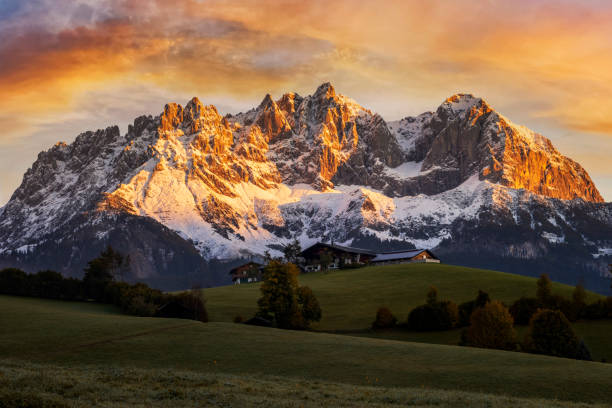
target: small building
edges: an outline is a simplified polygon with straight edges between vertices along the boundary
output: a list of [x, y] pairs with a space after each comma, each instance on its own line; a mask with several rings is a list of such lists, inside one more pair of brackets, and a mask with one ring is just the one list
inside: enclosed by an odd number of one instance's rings
[[300, 257], [303, 265], [303, 269], [307, 272], [320, 271], [326, 263], [328, 269], [339, 269], [342, 265], [355, 264], [379, 264], [377, 265], [404, 263], [440, 263], [440, 261], [430, 250], [424, 249], [414, 249], [398, 251], [384, 252], [377, 252], [364, 249], [324, 243], [319, 242], [309, 247], [300, 253]]
[[319, 242], [307, 248], [298, 255], [303, 259], [304, 269], [307, 272], [318, 271], [322, 269], [322, 265], [327, 264], [327, 269], [338, 269], [340, 266], [350, 264], [364, 264], [368, 263], [376, 256], [375, 252], [369, 250], [324, 243]]
[[263, 273], [263, 265], [252, 261], [229, 270], [232, 277], [232, 281], [236, 284], [256, 282], [261, 280]]
[[371, 263], [380, 265], [404, 263], [440, 263], [440, 261], [431, 251], [422, 249], [417, 249], [413, 250], [397, 251], [377, 254], [375, 258], [371, 260]]

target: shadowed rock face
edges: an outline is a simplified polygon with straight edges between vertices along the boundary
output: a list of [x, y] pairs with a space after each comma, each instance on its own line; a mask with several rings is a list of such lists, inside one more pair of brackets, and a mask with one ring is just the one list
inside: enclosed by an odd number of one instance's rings
[[[376, 246], [385, 240], [439, 248], [451, 256], [457, 256], [455, 237], [495, 256], [540, 259], [557, 250], [560, 244], [600, 265], [605, 257], [593, 261], [592, 254], [612, 248], [609, 236], [600, 232], [612, 229], [612, 213], [582, 166], [559, 153], [548, 139], [506, 119], [480, 98], [460, 93], [445, 100], [436, 111], [390, 123], [337, 92], [330, 83], [324, 83], [310, 97], [288, 92], [276, 101], [268, 94], [257, 107], [245, 113], [222, 117], [215, 107], [193, 99], [184, 106], [169, 103], [158, 117], [140, 116], [122, 136], [117, 127], [80, 134], [71, 145], [60, 143], [40, 155], [9, 202], [0, 212], [0, 260], [35, 267], [37, 255], [63, 272], [78, 275], [91, 246], [101, 248], [107, 243], [117, 243], [135, 255], [134, 280], [164, 282], [178, 275], [201, 276], [212, 273], [208, 262], [213, 259], [233, 259], [277, 248], [297, 235], [307, 242], [328, 238], [340, 242], [369, 242]], [[502, 221], [507, 231], [515, 231], [510, 243], [496, 238]], [[190, 262], [169, 261], [169, 253], [184, 253]], [[61, 248], [61, 256], [53, 261], [53, 244]], [[480, 245], [469, 240], [479, 234], [487, 239]], [[226, 277], [216, 276], [205, 282], [222, 283]], [[568, 206], [561, 200], [581, 199]], [[591, 229], [589, 222], [601, 223], [600, 228]], [[202, 264], [193, 260], [193, 253], [201, 257]], [[301, 197], [299, 189], [310, 191]], [[599, 214], [594, 218], [583, 214]]]

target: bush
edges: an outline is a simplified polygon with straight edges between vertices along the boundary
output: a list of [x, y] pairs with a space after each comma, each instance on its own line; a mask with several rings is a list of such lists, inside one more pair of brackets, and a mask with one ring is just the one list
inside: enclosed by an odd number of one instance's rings
[[157, 309], [156, 305], [147, 301], [143, 295], [131, 297], [124, 307], [124, 311], [128, 314], [136, 316], [147, 317], [154, 316]]
[[603, 319], [608, 317], [612, 317], [612, 302], [609, 297], [606, 301], [601, 299], [594, 302], [585, 306], [583, 310], [583, 318], [591, 320]]
[[538, 299], [532, 298], [522, 297], [515, 301], [510, 307], [509, 311], [513, 318], [515, 323], [521, 325], [528, 325], [530, 321], [532, 316], [542, 307]]
[[412, 310], [409, 315], [407, 324], [411, 330], [422, 331], [428, 331], [447, 330], [452, 328], [457, 324], [458, 318], [458, 308], [456, 304], [450, 301], [444, 301], [440, 302], [437, 301], [419, 306]]
[[481, 307], [485, 306], [490, 300], [489, 295], [485, 292], [479, 290], [476, 299], [460, 304], [458, 308], [459, 317], [458, 322], [458, 326], [461, 327], [470, 326], [470, 318], [474, 310]]
[[340, 265], [340, 269], [356, 269], [361, 268], [365, 266], [363, 263], [348, 263]]
[[176, 296], [185, 308], [189, 310], [191, 314], [191, 319], [203, 322], [208, 322], [209, 318], [205, 304], [206, 302], [201, 291], [191, 291], [187, 293], [182, 293]]
[[311, 322], [320, 321], [322, 316], [322, 311], [319, 303], [311, 289], [307, 286], [302, 286], [297, 288], [297, 301], [299, 306], [301, 310], [301, 314], [303, 318], [303, 328], [309, 328]]
[[506, 307], [500, 301], [494, 301], [488, 303], [474, 311], [470, 319], [470, 326], [462, 332], [461, 344], [476, 347], [489, 348], [507, 350], [512, 350], [516, 348], [516, 334], [513, 327], [514, 320]]
[[529, 352], [569, 358], [578, 358], [586, 354], [581, 348], [579, 339], [574, 332], [569, 321], [562, 312], [548, 309], [544, 309], [538, 311], [532, 318], [530, 322], [530, 328], [525, 340], [524, 347]]
[[244, 321], [244, 319], [242, 315], [236, 315], [233, 320], [234, 323], [243, 323]]
[[387, 307], [379, 307], [376, 313], [376, 319], [372, 324], [372, 328], [376, 329], [380, 329], [391, 328], [395, 326], [397, 321], [396, 317], [392, 314], [391, 310]]
[[0, 271], [0, 293], [10, 295], [15, 295], [19, 296], [26, 295], [30, 295], [29, 281], [28, 276], [24, 271], [16, 268], [8, 268]]
[[42, 271], [30, 276], [30, 292], [31, 296], [55, 299], [63, 298], [63, 289], [64, 277], [59, 273], [54, 271], [48, 270], [46, 271]]

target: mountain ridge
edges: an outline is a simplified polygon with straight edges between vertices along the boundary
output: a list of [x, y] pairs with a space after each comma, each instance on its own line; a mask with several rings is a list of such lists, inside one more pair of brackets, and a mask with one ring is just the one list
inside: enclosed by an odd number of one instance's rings
[[[71, 145], [60, 143], [40, 154], [7, 204], [0, 211], [0, 248], [7, 263], [51, 240], [72, 243], [67, 225], [80, 214], [91, 214], [80, 221], [84, 229], [97, 230], [92, 239], [105, 242], [104, 228], [92, 227], [98, 221], [114, 232], [112, 217], [100, 217], [95, 214], [109, 213], [149, 219], [169, 229], [185, 242], [174, 249], [192, 246], [206, 262], [220, 259], [233, 260], [275, 250], [295, 237], [305, 245], [321, 239], [378, 245], [382, 242], [438, 248], [451, 259], [458, 256], [456, 237], [485, 237], [481, 229], [508, 222], [509, 230], [517, 229], [516, 242], [502, 243], [503, 239], [491, 233], [486, 244], [495, 247], [494, 254], [514, 259], [542, 259], [561, 247], [578, 249], [593, 273], [602, 273], [602, 263], [612, 245], [612, 219], [609, 203], [605, 203], [585, 170], [579, 164], [559, 153], [548, 139], [503, 117], [481, 98], [459, 93], [446, 99], [436, 111], [387, 123], [383, 118], [337, 92], [330, 83], [324, 83], [309, 97], [287, 92], [275, 101], [268, 93], [257, 107], [243, 113], [222, 116], [213, 105], [204, 105], [195, 96], [184, 106], [169, 102], [159, 116], [139, 116], [122, 136], [116, 126], [79, 135]], [[168, 273], [148, 260], [136, 280]], [[146, 244], [152, 248], [131, 248], [140, 253], [169, 250], [152, 237]], [[62, 271], [74, 271], [76, 263], [63, 262]], [[590, 223], [604, 226], [593, 232]]]

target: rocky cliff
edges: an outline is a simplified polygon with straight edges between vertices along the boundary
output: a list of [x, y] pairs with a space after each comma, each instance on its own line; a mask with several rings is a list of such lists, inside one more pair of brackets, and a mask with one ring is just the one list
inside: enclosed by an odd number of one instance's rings
[[133, 280], [145, 280], [164, 287], [184, 287], [191, 283], [220, 284], [228, 279], [215, 262], [230, 262], [278, 248], [296, 236], [305, 246], [321, 239], [366, 246], [426, 246], [457, 262], [523, 272], [566, 267], [562, 279], [598, 282], [612, 251], [612, 209], [604, 201], [583, 167], [559, 153], [548, 139], [508, 120], [481, 99], [464, 93], [450, 97], [435, 111], [391, 123], [336, 91], [328, 82], [308, 96], [288, 93], [275, 100], [268, 94], [256, 108], [244, 113], [222, 116], [213, 105], [204, 105], [195, 97], [184, 106], [168, 103], [160, 115], [138, 117], [123, 136], [117, 127], [80, 134], [72, 144], [59, 143], [41, 154], [24, 176], [23, 182], [0, 212], [0, 265], [21, 265], [32, 270], [49, 266], [77, 276], [91, 253], [109, 243], [121, 246], [134, 260]]

